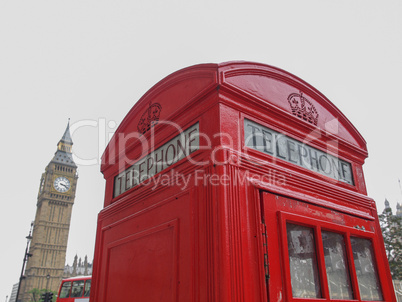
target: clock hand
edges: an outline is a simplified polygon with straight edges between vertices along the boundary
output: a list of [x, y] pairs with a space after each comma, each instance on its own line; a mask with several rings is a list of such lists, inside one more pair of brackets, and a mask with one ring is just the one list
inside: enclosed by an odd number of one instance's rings
[[63, 183], [60, 183], [60, 185], [65, 187], [66, 189], [67, 187], [68, 186]]

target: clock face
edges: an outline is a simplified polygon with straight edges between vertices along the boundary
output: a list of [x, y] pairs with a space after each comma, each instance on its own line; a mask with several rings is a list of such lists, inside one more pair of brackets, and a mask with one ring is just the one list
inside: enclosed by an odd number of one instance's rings
[[54, 183], [54, 187], [57, 191], [62, 193], [67, 192], [70, 188], [70, 184], [69, 180], [65, 177], [59, 177], [55, 179]]

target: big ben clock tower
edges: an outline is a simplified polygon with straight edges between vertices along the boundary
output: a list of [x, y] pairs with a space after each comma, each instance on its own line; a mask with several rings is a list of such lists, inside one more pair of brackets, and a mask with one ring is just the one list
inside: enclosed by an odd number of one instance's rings
[[32, 256], [28, 260], [25, 273], [25, 277], [22, 282], [18, 301], [19, 300], [23, 302], [30, 301], [32, 296], [29, 292], [33, 289], [45, 289], [49, 291], [57, 291], [59, 285], [63, 275], [72, 209], [74, 203], [77, 180], [77, 167], [73, 160], [72, 153], [72, 141], [68, 124], [64, 134], [57, 145], [57, 150], [53, 158], [47, 166], [41, 178], [37, 202], [37, 208], [34, 225], [31, 244], [29, 252]]

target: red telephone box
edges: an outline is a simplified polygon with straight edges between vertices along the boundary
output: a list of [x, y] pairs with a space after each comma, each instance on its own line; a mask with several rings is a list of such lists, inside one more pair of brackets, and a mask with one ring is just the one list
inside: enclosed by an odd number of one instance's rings
[[101, 169], [106, 180], [105, 205], [99, 216], [96, 242], [91, 300], [96, 302], [135, 301], [320, 301], [365, 301], [369, 300], [396, 301], [374, 201], [367, 196], [362, 166], [367, 156], [366, 143], [351, 123], [328, 99], [312, 86], [286, 71], [262, 64], [245, 62], [230, 62], [221, 64], [203, 64], [183, 69], [170, 75], [151, 88], [134, 106], [120, 125], [103, 155]]

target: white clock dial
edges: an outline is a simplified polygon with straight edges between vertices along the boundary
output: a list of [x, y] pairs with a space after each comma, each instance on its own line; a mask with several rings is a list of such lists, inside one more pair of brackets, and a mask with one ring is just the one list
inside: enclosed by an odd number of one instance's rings
[[54, 180], [54, 187], [57, 191], [62, 193], [67, 192], [70, 188], [70, 184], [69, 180], [65, 177], [59, 177]]

